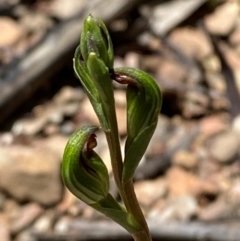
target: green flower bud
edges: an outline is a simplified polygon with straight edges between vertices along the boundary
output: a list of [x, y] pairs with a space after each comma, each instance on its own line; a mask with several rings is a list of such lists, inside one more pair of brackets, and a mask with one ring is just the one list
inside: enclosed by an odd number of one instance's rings
[[105, 165], [101, 159], [92, 149], [96, 146], [95, 133], [99, 128], [92, 126], [88, 126], [81, 129], [73, 134], [70, 138], [66, 146], [61, 167], [61, 173], [63, 181], [67, 188], [77, 197], [84, 202], [105, 215], [119, 224], [131, 233], [136, 233], [141, 231], [142, 229], [141, 225], [137, 222], [133, 216], [127, 212], [125, 208], [120, 205], [109, 193], [109, 177], [107, 169]]
[[122, 181], [125, 182], [132, 178], [134, 174], [134, 172], [147, 148], [156, 127], [161, 106], [161, 93], [156, 83], [152, 77], [143, 71], [137, 69], [129, 68], [119, 68], [114, 70], [114, 72], [111, 77], [118, 82], [124, 84], [128, 84], [127, 91], [127, 138], [125, 146], [125, 155], [123, 171], [122, 177]]
[[89, 56], [91, 53], [95, 53], [99, 59], [101, 59], [109, 70], [113, 68], [113, 63], [114, 59], [113, 50], [111, 39], [107, 29], [105, 25], [100, 19], [92, 17], [90, 14], [84, 21], [83, 29], [82, 32], [81, 36], [80, 45], [82, 55], [85, 62], [87, 61]]

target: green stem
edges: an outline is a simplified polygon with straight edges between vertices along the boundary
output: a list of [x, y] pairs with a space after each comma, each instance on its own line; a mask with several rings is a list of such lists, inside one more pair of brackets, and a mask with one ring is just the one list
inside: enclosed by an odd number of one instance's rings
[[[128, 180], [123, 186], [123, 189], [126, 196], [126, 200], [124, 200], [124, 203], [127, 202], [126, 208], [128, 205], [129, 209], [128, 211], [133, 215], [143, 228], [144, 233], [139, 234], [139, 238], [138, 235], [135, 240], [138, 241], [144, 240], [147, 241], [152, 241], [152, 240], [147, 223], [141, 209], [139, 204], [135, 193], [133, 184], [132, 180]], [[144, 236], [144, 239], [140, 239], [141, 236]]]
[[144, 232], [138, 232], [140, 233], [132, 234], [133, 239], [136, 241], [152, 241], [151, 237]]
[[[113, 114], [109, 115], [110, 119], [111, 126], [111, 130], [105, 132], [108, 142], [111, 159], [112, 169], [115, 181], [122, 199], [128, 212], [132, 214], [143, 228], [143, 231], [139, 233], [133, 235], [134, 241], [152, 241], [148, 226], [138, 202], [135, 194], [132, 179], [123, 184], [122, 181], [122, 176], [123, 164], [121, 152], [120, 144], [118, 136], [118, 128], [116, 116], [114, 108]], [[111, 110], [108, 111], [111, 113]]]

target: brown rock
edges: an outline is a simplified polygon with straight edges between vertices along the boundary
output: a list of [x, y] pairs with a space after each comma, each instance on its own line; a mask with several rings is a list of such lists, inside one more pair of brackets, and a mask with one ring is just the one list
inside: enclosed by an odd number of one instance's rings
[[11, 18], [7, 17], [0, 17], [0, 25], [1, 33], [0, 44], [0, 48], [8, 47], [18, 42], [23, 35], [24, 32], [21, 26], [15, 21]]
[[54, 210], [48, 210], [40, 217], [35, 221], [32, 227], [33, 231], [37, 233], [43, 233], [50, 232], [51, 230], [56, 217], [56, 212], [55, 214]]
[[49, 149], [42, 146], [34, 146], [31, 148], [18, 145], [14, 145], [0, 148], [0, 187], [14, 197], [20, 201], [32, 200], [45, 205], [50, 205], [59, 201], [62, 194], [62, 184], [60, 176], [60, 163], [59, 156], [54, 152]]
[[223, 35], [225, 36], [229, 34], [232, 29], [236, 26], [237, 20], [239, 14], [240, 6], [239, 8], [239, 3], [236, 1], [227, 1], [227, 2], [221, 5], [215, 10], [213, 14], [210, 15], [205, 18], [205, 23], [208, 29], [212, 34], [217, 35]]
[[231, 68], [233, 69], [235, 77], [238, 77], [239, 72], [238, 74], [237, 70], [238, 71], [240, 67], [240, 59], [239, 55], [235, 49], [234, 48], [230, 48], [229, 46], [224, 43], [221, 43], [221, 48], [225, 55], [226, 59], [228, 62]]
[[18, 235], [17, 234], [15, 240], [18, 241], [29, 241], [34, 240], [34, 236], [33, 233], [32, 233], [30, 228], [25, 230], [21, 231]]
[[97, 116], [91, 104], [91, 103], [88, 98], [85, 98], [82, 103], [80, 109], [78, 119], [80, 121], [83, 123], [86, 123], [95, 125], [99, 126], [99, 121]]
[[10, 226], [6, 216], [2, 214], [0, 214], [0, 229], [1, 241], [9, 241], [11, 240], [10, 233]]
[[46, 148], [49, 152], [53, 152], [56, 156], [56, 161], [60, 163], [60, 162], [62, 159], [65, 147], [69, 138], [65, 136], [61, 135], [53, 135], [49, 137], [42, 139], [36, 139], [33, 143], [32, 141], [32, 145], [36, 148], [40, 146], [44, 149]]
[[154, 219], [155, 220], [167, 222], [170, 221], [177, 221], [175, 220], [182, 221], [188, 221], [194, 216], [197, 214], [198, 208], [197, 200], [193, 197], [189, 195], [183, 195], [185, 196], [175, 197], [170, 199], [162, 210], [158, 210], [154, 209], [149, 213], [149, 217]]
[[209, 152], [212, 158], [221, 163], [226, 163], [232, 161], [236, 156], [239, 152], [240, 144], [240, 139], [238, 134], [232, 131], [225, 131], [214, 137], [212, 144], [210, 145]]
[[65, 86], [54, 96], [53, 101], [58, 105], [62, 105], [67, 103], [76, 102], [82, 101], [85, 97], [86, 96], [82, 89], [74, 88], [69, 86]]
[[71, 221], [70, 217], [68, 216], [64, 216], [60, 218], [56, 223], [54, 227], [54, 231], [58, 234], [63, 234], [61, 235], [65, 234], [65, 236], [68, 232], [69, 234], [69, 228]]
[[182, 105], [183, 111], [183, 115], [188, 118], [204, 115], [204, 114], [208, 113], [210, 105], [210, 98], [202, 93], [194, 91], [189, 91], [185, 96], [185, 98]]
[[62, 19], [67, 19], [72, 17], [76, 15], [84, 9], [84, 7], [87, 3], [87, 1], [85, 0], [78, 1], [72, 0], [59, 0], [55, 1], [51, 1], [43, 2], [40, 1], [41, 5], [40, 3], [38, 7], [39, 8], [43, 11], [43, 10], [55, 17]]
[[188, 28], [178, 28], [172, 32], [170, 36], [170, 40], [186, 54], [192, 58], [196, 58], [200, 60], [206, 57], [212, 53], [212, 48], [209, 42], [204, 34], [201, 30]]
[[114, 92], [115, 101], [116, 111], [118, 126], [118, 128], [120, 136], [126, 135], [126, 100], [126, 95], [125, 91], [119, 90], [118, 90]]
[[172, 160], [175, 165], [178, 165], [183, 167], [187, 169], [195, 169], [197, 166], [198, 162], [198, 158], [196, 154], [192, 152], [184, 150], [178, 150], [174, 155]]
[[157, 69], [157, 74], [159, 77], [159, 78], [164, 80], [173, 82], [173, 84], [178, 84], [182, 82], [186, 79], [187, 75], [187, 72], [185, 68], [176, 62], [172, 60], [163, 60], [165, 61], [161, 61], [161, 63]]
[[19, 232], [32, 224], [43, 212], [43, 210], [38, 204], [34, 203], [30, 203], [23, 206], [19, 211], [18, 215], [15, 216], [14, 219], [11, 220], [11, 231], [14, 235], [15, 234]]
[[167, 176], [167, 182], [169, 186], [169, 191], [171, 196], [192, 195], [197, 198], [199, 195], [205, 194], [216, 195], [218, 192], [218, 187], [215, 185], [209, 182], [210, 181], [203, 180], [193, 174], [178, 167], [173, 167], [168, 171]]
[[161, 64], [162, 60], [160, 56], [156, 55], [151, 56], [152, 55], [148, 56], [144, 56], [144, 58], [141, 58], [140, 63], [140, 68], [143, 69], [148, 72], [155, 72], [157, 68], [158, 69]]
[[232, 45], [236, 46], [240, 44], [240, 27], [239, 25], [231, 35], [230, 34], [229, 40]]
[[229, 218], [233, 215], [233, 211], [232, 208], [227, 201], [223, 198], [219, 198], [218, 200], [199, 210], [198, 217], [200, 220], [207, 221], [216, 221], [223, 218]]
[[52, 123], [58, 125], [63, 121], [65, 116], [72, 116], [78, 113], [79, 109], [79, 103], [86, 95], [80, 90], [69, 87], [65, 87], [52, 99], [54, 100], [45, 104], [36, 106], [32, 111], [34, 117], [30, 118], [24, 118], [16, 121], [13, 126], [12, 132], [17, 135], [23, 134], [28, 135], [34, 135], [38, 133], [43, 130], [47, 126]]
[[65, 188], [64, 195], [62, 201], [58, 204], [56, 208], [58, 212], [63, 213], [70, 209], [70, 208], [77, 199], [77, 197], [72, 194], [67, 188]]
[[213, 135], [215, 135], [219, 133], [227, 130], [230, 126], [230, 119], [225, 115], [211, 115], [213, 116], [208, 116], [201, 119], [200, 124], [200, 129], [202, 134], [209, 137]]
[[219, 58], [214, 54], [210, 54], [212, 55], [208, 56], [202, 60], [202, 62], [203, 66], [207, 73], [219, 73], [221, 70], [221, 64]]
[[139, 203], [144, 206], [149, 207], [155, 202], [164, 197], [167, 193], [168, 189], [166, 181], [161, 178], [157, 178], [157, 179], [149, 181], [140, 181], [136, 183], [135, 183], [134, 187]]
[[125, 61], [125, 66], [131, 67], [134, 68], [139, 68], [140, 60], [140, 55], [134, 52], [129, 52], [126, 54]]
[[223, 76], [219, 73], [214, 73], [209, 71], [209, 72], [206, 73], [206, 80], [210, 87], [214, 89], [215, 90], [216, 90], [221, 93], [226, 93], [226, 82]]

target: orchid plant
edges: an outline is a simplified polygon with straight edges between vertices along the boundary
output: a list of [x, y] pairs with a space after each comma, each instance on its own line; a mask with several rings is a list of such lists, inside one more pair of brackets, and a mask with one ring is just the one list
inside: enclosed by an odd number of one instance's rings
[[[133, 184], [133, 179], [134, 173], [141, 159], [145, 152], [156, 127], [161, 106], [161, 94], [158, 86], [150, 75], [140, 70], [132, 68], [114, 68], [114, 58], [113, 47], [109, 33], [104, 23], [99, 19], [89, 15], [84, 21], [80, 42], [75, 52], [74, 61], [74, 69], [83, 86], [90, 101], [99, 120], [101, 127], [91, 126], [86, 126], [75, 132], [70, 138], [65, 149], [61, 169], [62, 178], [66, 186], [76, 197], [116, 222], [126, 229], [132, 236], [135, 241], [152, 241], [151, 237], [147, 224], [140, 207], [135, 194]], [[125, 145], [124, 158], [122, 158], [120, 146], [112, 81], [127, 85], [126, 93], [127, 109], [127, 137]], [[109, 178], [108, 171], [103, 161], [93, 149], [97, 146], [96, 136], [96, 132], [101, 128], [105, 133], [110, 153], [113, 174], [123, 205], [118, 202], [109, 192]]]

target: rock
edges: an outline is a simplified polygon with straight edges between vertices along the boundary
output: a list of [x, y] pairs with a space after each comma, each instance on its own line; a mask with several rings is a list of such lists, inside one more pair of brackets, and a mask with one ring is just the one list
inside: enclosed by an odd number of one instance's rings
[[154, 5], [152, 11], [148, 10], [148, 5], [141, 8], [139, 9], [143, 11], [141, 11], [149, 21], [150, 27], [155, 34], [160, 36], [164, 36], [165, 35], [176, 26], [180, 24], [183, 21], [194, 13], [205, 1], [201, 0], [197, 0], [191, 1], [186, 2], [185, 0], [178, 0], [176, 1], [156, 2], [159, 4]]
[[60, 166], [60, 162], [62, 159], [65, 147], [69, 138], [70, 137], [62, 136], [64, 135], [60, 135], [56, 134], [58, 135], [53, 135], [47, 138], [41, 139], [35, 139], [34, 143], [33, 141], [32, 144], [36, 149], [39, 146], [41, 146], [41, 148], [45, 149], [51, 153], [52, 152], [56, 155], [56, 159], [55, 159], [59, 164]]
[[31, 32], [32, 34], [37, 32], [39, 35], [39, 37], [42, 37], [45, 32], [49, 29], [53, 27], [54, 23], [54, 21], [50, 18], [40, 12], [31, 10], [29, 9], [28, 11], [26, 8], [20, 19], [20, 22], [22, 26], [26, 29], [28, 33]]
[[20, 25], [15, 21], [12, 18], [6, 17], [1, 16], [0, 19], [1, 38], [0, 39], [0, 48], [4, 48], [9, 47], [17, 43], [24, 34], [24, 31]]
[[182, 106], [183, 112], [184, 117], [188, 118], [195, 117], [199, 116], [204, 115], [209, 112], [210, 104], [210, 100], [209, 96], [205, 95], [202, 93], [194, 91], [188, 91], [186, 95], [185, 96]]
[[84, 124], [91, 124], [99, 126], [100, 125], [96, 113], [95, 113], [90, 101], [89, 100], [88, 98], [85, 98], [81, 104], [79, 112], [78, 117], [77, 116], [78, 121]]
[[31, 241], [35, 239], [33, 236], [32, 232], [30, 231], [32, 230], [25, 230], [21, 232], [16, 236], [15, 240], [18, 241]]
[[224, 115], [220, 115], [216, 114], [218, 115], [213, 115], [205, 117], [200, 120], [200, 126], [201, 134], [208, 137], [212, 136], [227, 130], [230, 126], [230, 120], [228, 116]]
[[161, 61], [157, 69], [157, 77], [158, 75], [159, 79], [162, 79], [168, 82], [170, 80], [173, 85], [182, 83], [186, 78], [187, 76], [187, 71], [185, 67], [175, 61], [166, 59]]
[[161, 211], [159, 210], [155, 210], [153, 209], [149, 214], [149, 218], [154, 220], [166, 222], [171, 221], [189, 221], [192, 217], [196, 215], [198, 211], [198, 206], [197, 201], [193, 196], [187, 195], [183, 195], [185, 196], [176, 197], [171, 199], [167, 202], [165, 207]]
[[53, 16], [60, 19], [65, 20], [75, 16], [76, 15], [78, 15], [82, 10], [83, 12], [84, 6], [88, 3], [86, 2], [88, 1], [84, 0], [77, 2], [74, 0], [57, 0], [55, 1], [47, 1], [44, 5], [43, 3], [38, 5], [38, 8]]
[[237, 155], [239, 153], [240, 143], [240, 139], [238, 134], [230, 130], [231, 131], [226, 131], [221, 133], [214, 137], [211, 144], [209, 148], [209, 153], [212, 158], [221, 163], [228, 163], [234, 160], [234, 159]]
[[1, 241], [11, 241], [10, 232], [10, 226], [8, 221], [5, 215], [1, 214], [0, 215], [0, 229]]
[[50, 232], [54, 222], [54, 219], [56, 215], [54, 211], [53, 210], [49, 210], [45, 213], [35, 221], [32, 227], [33, 231], [37, 233], [43, 233]]
[[220, 46], [222, 50], [223, 51], [225, 56], [228, 63], [232, 69], [234, 76], [235, 77], [237, 82], [237, 86], [239, 86], [239, 75], [240, 61], [240, 57], [236, 50], [225, 43], [224, 42], [220, 42]]
[[1, 192], [0, 193], [0, 211], [3, 209], [6, 199], [5, 195]]
[[234, 132], [240, 133], [240, 115], [239, 115], [235, 117], [232, 124], [232, 128]]
[[205, 23], [208, 30], [214, 35], [218, 35], [225, 36], [229, 34], [233, 29], [236, 26], [237, 20], [239, 13], [240, 7], [238, 2], [236, 1], [228, 1], [218, 7], [217, 7], [213, 14], [211, 14], [205, 18]]
[[128, 52], [125, 57], [125, 66], [131, 67], [134, 68], [139, 68], [140, 60], [140, 55], [134, 52]]
[[240, 29], [239, 22], [238, 20], [238, 25], [236, 29], [234, 31], [229, 37], [229, 41], [231, 44], [232, 45], [237, 47], [240, 43]]
[[56, 223], [54, 227], [54, 230], [56, 233], [57, 234], [65, 235], [68, 234], [69, 230], [69, 226], [71, 221], [70, 217], [66, 216], [64, 216], [60, 218]]
[[[221, 64], [219, 59], [217, 55], [213, 54], [212, 54], [208, 56], [202, 60], [202, 64], [208, 75], [208, 73], [209, 73], [213, 75], [213, 74], [218, 75], [216, 74], [220, 75], [219, 73], [221, 70]], [[224, 77], [220, 77], [220, 79], [222, 78]], [[206, 77], [208, 77], [207, 75]], [[217, 81], [216, 79], [215, 81]], [[223, 81], [225, 81], [224, 79]]]
[[221, 93], [226, 93], [226, 88], [227, 90], [226, 83], [226, 82], [223, 76], [219, 73], [216, 73], [208, 72], [206, 74], [206, 80], [208, 84], [212, 89], [216, 90]]
[[75, 127], [72, 121], [66, 121], [68, 122], [64, 122], [62, 126], [60, 128], [60, 132], [65, 135], [69, 135], [73, 133], [75, 131]]
[[116, 111], [118, 126], [118, 128], [120, 136], [126, 135], [126, 116], [126, 95], [125, 91], [119, 90], [118, 90], [114, 92], [115, 101]]
[[172, 167], [167, 173], [166, 178], [167, 176], [167, 183], [169, 187], [169, 195], [175, 197], [185, 195], [191, 195], [195, 197], [199, 197], [201, 195], [216, 195], [219, 191], [217, 186], [204, 179], [201, 179], [195, 175], [185, 170], [178, 167]]
[[33, 117], [20, 119], [15, 122], [12, 128], [12, 132], [16, 135], [24, 134], [27, 135], [34, 135], [42, 131], [47, 125], [52, 124], [59, 125], [64, 119], [64, 117], [72, 116], [78, 113], [79, 109], [79, 104], [81, 100], [86, 96], [81, 90], [70, 87], [64, 87], [59, 93], [54, 96], [53, 101], [49, 102], [45, 104], [36, 106], [32, 111]]
[[[235, 206], [239, 207], [240, 201], [240, 179], [238, 178], [236, 178], [236, 179], [232, 181], [231, 185], [228, 192], [227, 191], [228, 202]], [[239, 177], [239, 172], [238, 175]]]
[[149, 207], [154, 203], [165, 196], [167, 194], [168, 188], [166, 182], [161, 178], [157, 178], [157, 179], [149, 181], [140, 181], [135, 183], [134, 187], [136, 195], [140, 204], [146, 207]]
[[30, 200], [35, 201], [44, 205], [51, 205], [57, 202], [61, 199], [62, 191], [62, 184], [60, 176], [60, 163], [59, 156], [48, 148], [41, 146], [32, 146], [32, 148], [18, 145], [14, 145], [6, 147], [0, 147], [0, 187], [19, 201], [25, 201]]
[[179, 150], [173, 155], [173, 159], [172, 160], [173, 164], [178, 165], [191, 170], [196, 168], [198, 164], [198, 158], [196, 154], [192, 152], [184, 150]]
[[166, 143], [169, 139], [171, 135], [171, 131], [173, 130], [173, 127], [170, 122], [169, 118], [163, 115], [159, 115], [158, 120], [157, 126], [155, 131], [150, 142], [148, 147], [146, 151], [146, 155], [154, 155], [154, 154], [158, 155], [163, 152], [166, 148]]
[[233, 214], [231, 205], [229, 205], [228, 201], [223, 198], [219, 198], [218, 200], [199, 210], [198, 218], [203, 221], [215, 221], [219, 220], [223, 218], [230, 218]]
[[11, 224], [11, 231], [13, 234], [17, 234], [18, 233], [24, 229], [30, 226], [43, 212], [43, 210], [38, 204], [34, 203], [30, 203], [25, 205], [20, 208], [18, 215], [17, 215], [12, 219], [10, 220]]
[[145, 57], [139, 60], [141, 61], [140, 64], [140, 68], [145, 70], [145, 71], [153, 73], [156, 72], [156, 71], [159, 67], [161, 65], [162, 59], [160, 56], [156, 55], [145, 55], [147, 56], [143, 56]]
[[25, 135], [29, 135], [31, 136], [36, 134], [37, 133], [38, 133], [44, 128], [48, 121], [46, 117], [47, 116], [43, 116], [39, 118], [27, 119], [26, 118], [17, 120], [14, 124], [11, 131], [12, 131], [13, 134], [18, 135], [24, 134]]
[[65, 187], [63, 199], [61, 201], [57, 206], [56, 208], [57, 212], [62, 213], [67, 212], [69, 210], [76, 200], [78, 200], [76, 196], [75, 196], [66, 188]]
[[208, 56], [212, 53], [212, 48], [209, 42], [204, 34], [201, 30], [189, 28], [180, 28], [173, 30], [173, 31], [170, 35], [170, 40], [187, 55], [193, 58], [200, 60]]
[[74, 88], [70, 86], [65, 86], [54, 96], [53, 100], [57, 105], [61, 105], [69, 103], [78, 102], [82, 101], [86, 96], [83, 90], [79, 88]]

